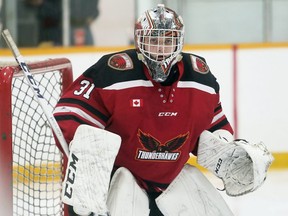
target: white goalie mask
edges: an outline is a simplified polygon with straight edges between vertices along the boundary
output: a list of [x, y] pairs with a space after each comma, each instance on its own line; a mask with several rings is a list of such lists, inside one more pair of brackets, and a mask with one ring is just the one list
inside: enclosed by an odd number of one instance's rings
[[166, 7], [162, 4], [158, 4], [156, 8], [147, 11], [141, 16], [140, 16], [135, 25], [135, 41], [136, 49], [138, 53], [138, 57], [148, 68], [153, 80], [157, 82], [162, 82], [166, 80], [169, 75], [171, 69], [174, 64], [178, 62], [182, 58], [181, 53], [183, 47], [184, 39], [184, 24], [182, 18], [178, 15], [172, 10]]

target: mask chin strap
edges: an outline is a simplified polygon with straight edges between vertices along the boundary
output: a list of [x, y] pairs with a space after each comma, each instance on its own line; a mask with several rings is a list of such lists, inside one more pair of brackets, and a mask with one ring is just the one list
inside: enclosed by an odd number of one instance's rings
[[144, 62], [145, 60], [145, 59], [142, 53], [137, 53], [137, 56], [140, 61]]

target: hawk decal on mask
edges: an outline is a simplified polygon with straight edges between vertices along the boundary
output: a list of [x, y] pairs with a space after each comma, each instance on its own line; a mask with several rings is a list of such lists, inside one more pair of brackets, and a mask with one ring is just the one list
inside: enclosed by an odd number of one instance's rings
[[126, 70], [133, 69], [133, 63], [130, 57], [125, 53], [118, 53], [120, 54], [116, 54], [110, 57], [108, 61], [108, 66], [114, 69], [119, 70]]

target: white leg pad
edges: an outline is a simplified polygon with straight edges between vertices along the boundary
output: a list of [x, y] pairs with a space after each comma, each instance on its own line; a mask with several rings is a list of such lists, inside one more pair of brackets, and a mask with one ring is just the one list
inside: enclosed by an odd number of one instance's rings
[[174, 215], [189, 216], [193, 215], [196, 216], [233, 216], [232, 212], [229, 208], [219, 192], [215, 188], [208, 180], [196, 167], [189, 165], [185, 165], [181, 172], [169, 186], [156, 200], [157, 206], [165, 216], [176, 216]]
[[108, 197], [107, 204], [109, 211], [112, 216], [148, 216], [150, 211], [149, 208], [149, 203], [148, 198], [145, 191], [138, 185], [134, 177], [128, 169], [121, 167], [115, 173], [111, 181]]
[[70, 144], [70, 152], [68, 160], [68, 165], [63, 186], [62, 199], [64, 203], [71, 205], [76, 213], [82, 215], [89, 215], [90, 211], [96, 214], [106, 215], [108, 210], [106, 204], [108, 193], [110, 178], [110, 176], [116, 156], [120, 147], [121, 140], [120, 136], [105, 130], [86, 125], [80, 125], [76, 131], [73, 140]]

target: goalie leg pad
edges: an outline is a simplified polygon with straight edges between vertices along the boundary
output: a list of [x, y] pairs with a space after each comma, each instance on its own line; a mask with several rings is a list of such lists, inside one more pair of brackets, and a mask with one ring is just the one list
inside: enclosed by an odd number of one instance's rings
[[156, 200], [157, 206], [165, 216], [172, 216], [176, 215], [187, 216], [195, 215], [200, 216], [233, 216], [233, 214], [219, 192], [215, 188], [201, 172], [195, 167], [187, 164], [184, 167], [181, 172], [173, 181], [169, 186]]
[[63, 202], [73, 207], [75, 212], [80, 215], [87, 215], [91, 212], [96, 214], [107, 215], [107, 208], [106, 204], [108, 193], [110, 178], [111, 173], [116, 156], [120, 147], [121, 137], [105, 130], [86, 125], [80, 125], [77, 129], [70, 145], [70, 151], [66, 173], [63, 185], [63, 189], [62, 196]]
[[142, 189], [140, 187], [136, 181], [134, 177], [128, 169], [121, 167], [115, 173], [111, 181], [107, 203], [108, 209], [112, 216], [145, 216], [149, 215], [149, 203], [148, 198], [146, 192]]

